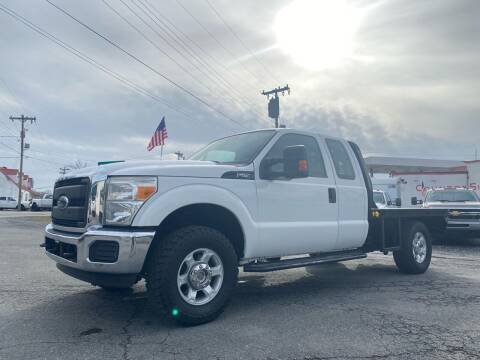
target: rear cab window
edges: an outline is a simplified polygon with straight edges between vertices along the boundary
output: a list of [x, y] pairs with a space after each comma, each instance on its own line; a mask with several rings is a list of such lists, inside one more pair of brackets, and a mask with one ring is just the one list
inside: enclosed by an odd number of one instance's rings
[[344, 145], [341, 141], [327, 138], [325, 140], [332, 159], [336, 174], [338, 178], [348, 180], [355, 180], [356, 177], [354, 168], [349, 155]]

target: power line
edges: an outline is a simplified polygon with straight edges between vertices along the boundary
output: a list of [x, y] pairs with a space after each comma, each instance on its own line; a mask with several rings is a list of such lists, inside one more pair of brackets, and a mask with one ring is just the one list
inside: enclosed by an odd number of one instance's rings
[[[42, 159], [30, 156], [31, 155], [25, 155], [26, 160], [27, 159], [31, 159], [48, 163], [53, 164], [60, 165], [64, 165], [62, 164], [54, 161]], [[2, 142], [0, 142], [0, 145], [2, 145], [12, 151], [19, 155], [20, 155], [20, 152], [17, 150], [9, 146]], [[8, 157], [8, 158], [12, 158], [18, 159], [18, 156], [14, 157]], [[2, 158], [7, 158], [6, 156]]]
[[30, 156], [31, 155], [26, 155], [25, 158], [29, 160], [31, 159], [37, 161], [43, 162], [46, 163], [53, 165], [55, 165], [51, 168], [61, 165], [60, 166], [64, 164], [59, 162], [48, 160], [42, 159]]
[[6, 121], [5, 125], [6, 126], [1, 129], [7, 131], [11, 134], [15, 134], [18, 130], [12, 123], [7, 120], [9, 115], [2, 109], [0, 107], [0, 112], [6, 117], [0, 117], [0, 119], [4, 120]]
[[[0, 78], [0, 82], [4, 85], [3, 86], [11, 96], [12, 98], [17, 100], [17, 103], [20, 98], [19, 97], [14, 95], [13, 91], [11, 89], [7, 84], [2, 78]], [[23, 110], [30, 112], [32, 111], [25, 105], [24, 101], [20, 100], [20, 103], [24, 103], [22, 104], [24, 105], [16, 103], [19, 108], [22, 108], [23, 106]]]
[[[140, 1], [139, 2], [142, 6], [142, 7], [132, 0], [132, 3], [160, 29], [165, 34], [169, 37], [170, 41], [157, 31], [140, 16], [129, 6], [122, 0], [119, 1], [128, 8], [128, 9], [148, 27], [169, 46], [198, 71], [212, 82], [226, 90], [225, 94], [229, 95], [232, 101], [245, 111], [250, 112], [255, 116], [263, 116], [258, 112], [253, 114], [255, 111], [248, 102], [241, 94], [236, 91], [235, 87], [222, 77], [215, 69], [198, 57], [181, 38], [177, 36], [175, 32], [168, 28], [163, 21], [154, 14], [150, 8]], [[208, 67], [209, 71], [204, 71], [200, 66]], [[235, 94], [239, 98], [237, 99], [229, 94], [230, 92]], [[213, 91], [209, 86], [208, 88], [212, 93]], [[172, 40], [178, 47], [172, 44]], [[152, 40], [146, 39], [151, 43]], [[247, 105], [246, 109], [243, 105]]]
[[7, 120], [9, 115], [6, 112], [2, 110], [1, 113], [6, 117], [1, 117], [1, 119], [5, 121], [5, 125], [7, 125], [1, 129], [4, 130], [8, 131], [10, 134], [14, 134], [19, 130]]
[[[226, 90], [225, 94], [229, 96], [234, 103], [241, 107], [244, 110], [252, 113], [253, 115], [262, 117], [262, 114], [256, 109], [252, 107], [251, 100], [245, 96], [239, 91], [237, 91], [237, 86], [234, 85], [211, 64], [207, 61], [191, 46], [177, 33], [181, 33], [185, 38], [185, 34], [172, 24], [174, 26], [171, 26], [167, 23], [168, 19], [159, 12], [154, 6], [149, 4], [148, 1], [139, 0], [138, 2], [142, 7], [134, 2], [135, 6], [148, 16], [151, 21], [176, 44], [180, 46], [183, 51], [182, 56], [194, 66], [198, 68], [193, 62], [193, 60], [201, 66], [206, 68], [208, 71], [198, 70], [213, 82]], [[244, 104], [248, 108], [244, 109]], [[243, 78], [240, 82], [243, 83]]]
[[0, 142], [0, 145], [3, 145], [4, 147], [9, 149], [14, 152], [18, 154], [20, 154], [17, 150], [2, 142]]
[[[102, 0], [105, 5], [121, 19], [137, 32], [138, 34], [153, 46], [161, 53], [165, 56], [181, 69], [181, 70], [187, 74], [201, 86], [209, 91], [213, 90], [204, 84], [193, 74], [168, 53], [161, 48], [154, 42], [142, 31], [125, 17], [121, 14], [110, 4], [106, 0]], [[132, 13], [148, 26], [141, 17], [136, 14], [127, 4], [120, 0], [120, 2], [126, 6]]]
[[[154, 10], [153, 12], [155, 13], [163, 19], [165, 27], [169, 28], [169, 26], [176, 31], [171, 30], [173, 33], [178, 32], [186, 39], [200, 52], [213, 63], [220, 67], [225, 73], [233, 78], [234, 77], [236, 81], [240, 81], [242, 83], [246, 80], [231, 72], [225, 65], [220, 62], [214, 57], [204, 50], [203, 47], [198, 44], [198, 42], [193, 40], [188, 34], [183, 31], [171, 21], [168, 17], [164, 15], [152, 4], [150, 4], [148, 0], [143, 0], [150, 8]], [[168, 23], [168, 25], [165, 24]]]
[[[175, 46], [165, 37], [157, 31], [134, 10], [127, 4], [122, 0], [118, 0], [145, 25], [160, 38], [172, 49], [191, 65], [205, 76], [209, 76], [201, 70], [198, 66], [191, 61], [191, 59], [186, 56]], [[133, 1], [131, 2], [151, 20], [152, 20], [151, 16], [142, 8], [137, 4]], [[202, 83], [201, 85], [211, 92], [212, 90], [211, 88]], [[200, 80], [196, 78], [193, 79], [200, 83]]]
[[[175, 0], [178, 5], [201, 27], [217, 44], [235, 60], [237, 59], [237, 56], [225, 46], [223, 44], [211, 31], [209, 31], [207, 27], [190, 11], [179, 1], [181, 0]], [[259, 83], [262, 83], [262, 80], [260, 79], [251, 71], [242, 64], [240, 62], [240, 66], [253, 78]]]
[[[5, 126], [1, 130], [7, 131], [5, 132], [13, 136], [18, 136], [16, 135], [15, 135], [15, 131], [18, 131], [15, 129], [14, 131], [13, 128]], [[1, 119], [6, 121], [5, 125], [10, 125], [10, 124], [6, 118], [3, 118]]]
[[[134, 5], [145, 15], [165, 34], [179, 47], [174, 45], [161, 34], [160, 34], [140, 17], [134, 13], [146, 25], [169, 46], [197, 70], [211, 81], [223, 88], [227, 90], [227, 94], [230, 92], [235, 92], [235, 90], [231, 84], [228, 84], [222, 76], [219, 76], [215, 69], [209, 66], [209, 64], [204, 62], [193, 52], [191, 50], [185, 42], [167, 27], [166, 27], [164, 22], [154, 14], [150, 8], [140, 1], [139, 2], [142, 6], [131, 0]], [[252, 107], [246, 109], [234, 98], [231, 99], [244, 110], [247, 111], [253, 111]], [[210, 72], [205, 71], [199, 66], [203, 66], [209, 68]], [[125, 4], [124, 0], [120, 0], [124, 5], [128, 7], [130, 11], [134, 12], [129, 6]], [[244, 102], [245, 102], [241, 94], [235, 94]], [[249, 106], [247, 99], [246, 105]]]
[[176, 82], [166, 75], [149, 65], [139, 58], [133, 54], [123, 48], [115, 42], [104, 35], [103, 35], [90, 26], [80, 20], [59, 6], [55, 4], [49, 0], [45, 0], [45, 1], [76, 22], [88, 30], [104, 40], [111, 45], [116, 48], [129, 57], [133, 59], [164, 79], [172, 85], [176, 87], [186, 94], [190, 96], [210, 109], [215, 112], [221, 115], [227, 119], [244, 128], [246, 127], [243, 124], [232, 118], [220, 110], [217, 109], [211, 105], [206, 101], [195, 94], [191, 91]]
[[137, 84], [98, 62], [84, 53], [71, 46], [45, 30], [39, 27], [17, 13], [1, 4], [0, 5], [0, 10], [12, 17], [40, 35], [51, 41], [60, 47], [69, 52], [73, 55], [95, 67], [101, 71], [114, 78], [125, 86], [139, 94], [150, 98], [183, 115], [188, 119], [192, 120], [189, 114], [173, 105], [167, 101], [148, 90]]
[[270, 70], [263, 62], [258, 59], [258, 57], [246, 44], [234, 30], [226, 21], [220, 13], [215, 7], [209, 0], [205, 0], [206, 3], [221, 21], [230, 32], [239, 42], [246, 51], [250, 53], [250, 54], [264, 69], [271, 78], [273, 80], [278, 83], [278, 82], [281, 82], [274, 76]]
[[93, 162], [96, 160], [82, 158], [78, 158], [77, 156], [68, 157], [64, 157], [59, 155], [54, 154], [40, 151], [36, 150], [29, 150], [29, 152], [31, 152], [46, 156], [52, 156], [62, 160], [72, 161], [74, 158], [78, 160], [89, 161]]

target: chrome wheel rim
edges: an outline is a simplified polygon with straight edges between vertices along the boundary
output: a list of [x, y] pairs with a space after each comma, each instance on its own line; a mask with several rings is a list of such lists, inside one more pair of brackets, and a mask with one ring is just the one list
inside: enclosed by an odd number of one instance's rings
[[413, 244], [412, 249], [414, 258], [417, 263], [423, 263], [427, 255], [427, 244], [426, 239], [423, 233], [419, 232], [418, 232], [414, 234], [413, 240]]
[[180, 295], [186, 302], [192, 305], [203, 305], [208, 303], [214, 299], [218, 293], [223, 283], [224, 273], [223, 264], [218, 254], [213, 250], [206, 248], [200, 248], [191, 252], [185, 257], [180, 265], [177, 275], [177, 284]]

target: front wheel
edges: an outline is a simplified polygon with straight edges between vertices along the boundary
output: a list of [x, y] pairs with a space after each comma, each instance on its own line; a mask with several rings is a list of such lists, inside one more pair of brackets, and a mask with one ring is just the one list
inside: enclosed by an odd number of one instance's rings
[[31, 211], [35, 212], [40, 210], [39, 209], [39, 208], [37, 204], [35, 203], [34, 202], [31, 206]]
[[424, 273], [428, 268], [431, 262], [432, 248], [431, 238], [427, 228], [423, 223], [417, 222], [412, 224], [406, 232], [407, 236], [403, 240], [401, 249], [393, 252], [394, 260], [399, 270], [402, 272], [410, 274], [417, 274]]
[[238, 270], [238, 259], [231, 242], [220, 232], [211, 228], [200, 226], [190, 226], [174, 231], [156, 245], [149, 257], [147, 271], [147, 293], [153, 308], [160, 311], [176, 321], [186, 325], [196, 325], [208, 322], [219, 316], [227, 304], [237, 282]]

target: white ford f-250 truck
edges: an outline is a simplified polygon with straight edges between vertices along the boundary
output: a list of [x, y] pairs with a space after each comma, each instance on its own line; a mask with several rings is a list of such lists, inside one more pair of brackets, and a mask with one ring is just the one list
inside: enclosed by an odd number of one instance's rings
[[212, 320], [222, 312], [236, 284], [239, 265], [246, 272], [263, 272], [363, 258], [371, 251], [393, 252], [395, 263], [402, 272], [416, 274], [425, 272], [429, 266], [432, 252], [431, 234], [445, 229], [446, 209], [378, 209], [373, 200], [372, 186], [357, 145], [342, 139], [289, 129], [270, 129], [239, 134], [215, 141], [186, 161], [151, 161], [118, 163], [70, 173], [56, 182], [51, 224], [46, 227], [44, 248], [63, 273], [105, 288], [128, 287], [145, 277], [148, 296], [154, 308], [185, 324], [198, 324]]

